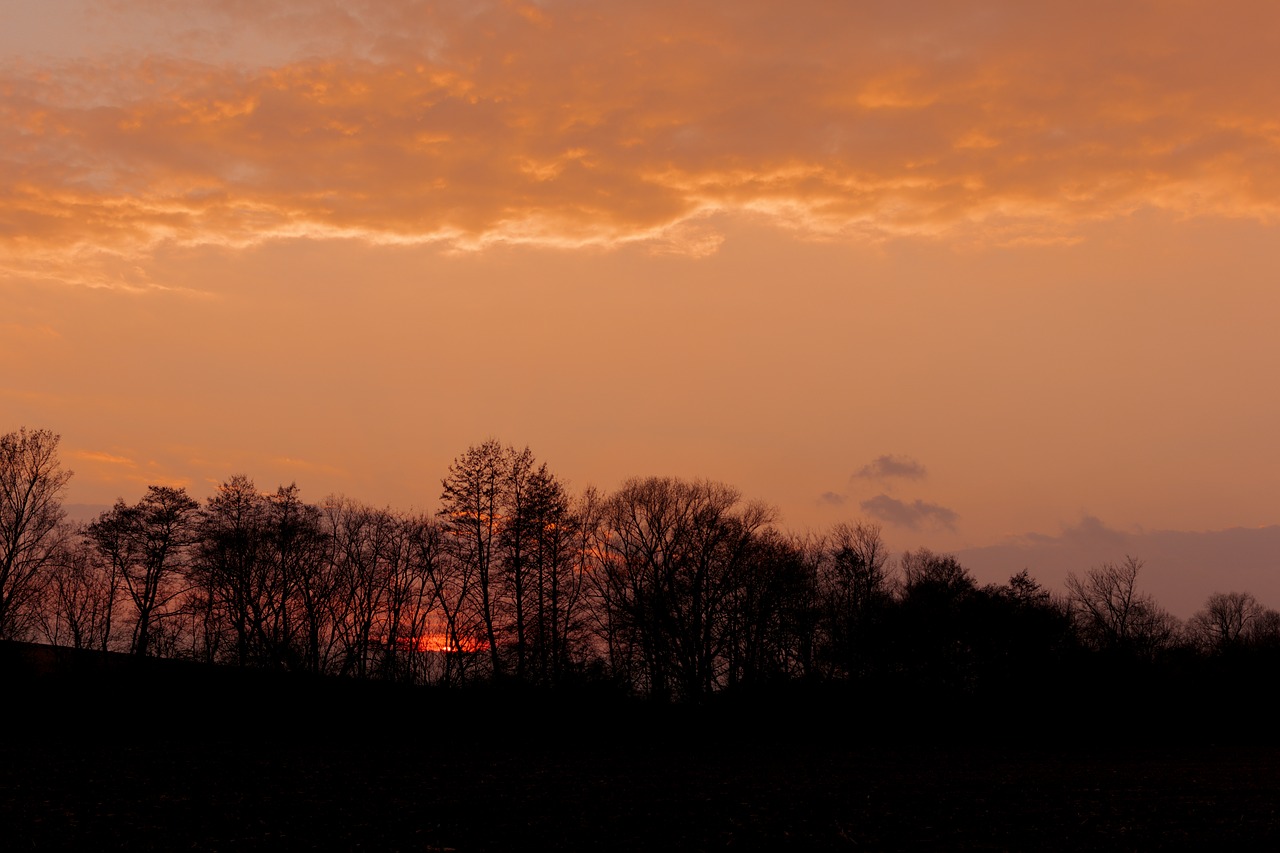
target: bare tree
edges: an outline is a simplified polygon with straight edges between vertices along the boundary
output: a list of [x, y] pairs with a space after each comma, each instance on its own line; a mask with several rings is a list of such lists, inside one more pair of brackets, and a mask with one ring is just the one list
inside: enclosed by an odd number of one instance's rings
[[[275, 600], [279, 584], [265, 550], [267, 502], [247, 476], [236, 475], [221, 484], [209, 499], [200, 521], [198, 540], [190, 577], [202, 593], [209, 619], [204, 628], [208, 634], [228, 628], [234, 644], [234, 658], [237, 665], [261, 664], [264, 653], [266, 626], [271, 610], [279, 605]], [[206, 646], [211, 652], [213, 644], [206, 640]]]
[[926, 548], [921, 548], [915, 551], [904, 552], [901, 559], [901, 566], [903, 577], [904, 594], [908, 596], [921, 593], [931, 594], [958, 595], [976, 590], [976, 584], [969, 572], [953, 555], [937, 554]]
[[605, 553], [598, 587], [606, 612], [612, 667], [638, 687], [656, 697], [696, 699], [722, 686], [727, 670], [732, 608], [742, 584], [753, 534], [771, 520], [770, 510], [754, 503], [740, 508], [740, 493], [724, 484], [701, 481], [689, 482], [666, 478], [630, 480], [608, 500], [603, 525]]
[[503, 450], [503, 479], [500, 498], [498, 546], [500, 567], [499, 589], [494, 607], [500, 611], [499, 620], [502, 645], [512, 651], [515, 676], [522, 681], [528, 676], [531, 663], [530, 654], [533, 629], [534, 568], [532, 554], [538, 535], [539, 520], [533, 504], [534, 457], [527, 446], [521, 452], [509, 447]]
[[1221, 652], [1237, 646], [1247, 639], [1256, 625], [1262, 620], [1266, 610], [1251, 593], [1244, 592], [1213, 593], [1207, 600], [1205, 607], [1192, 616], [1186, 627], [1191, 640], [1206, 651]]
[[587, 623], [586, 581], [590, 563], [590, 550], [598, 512], [598, 499], [590, 489], [583, 499], [573, 506], [562, 482], [543, 465], [530, 474], [526, 517], [529, 529], [529, 575], [533, 592], [530, 619], [531, 661], [537, 681], [550, 684], [557, 683], [586, 655]]
[[459, 558], [457, 543], [443, 525], [432, 524], [421, 527], [417, 544], [418, 558], [430, 587], [434, 618], [429, 620], [424, 643], [426, 649], [441, 656], [439, 679], [443, 685], [453, 685], [465, 681], [472, 671], [476, 655], [488, 651], [482, 639], [485, 633], [479, 607], [475, 605], [475, 564], [468, 560]]
[[442, 482], [442, 507], [439, 513], [446, 526], [447, 538], [454, 559], [466, 567], [466, 574], [474, 579], [474, 586], [467, 584], [478, 593], [479, 608], [492, 670], [496, 676], [502, 673], [498, 636], [498, 584], [496, 558], [500, 543], [504, 494], [508, 476], [509, 461], [507, 452], [498, 441], [491, 439], [480, 445], [471, 447], [451, 463], [447, 476]]
[[387, 543], [395, 535], [398, 521], [389, 509], [374, 509], [347, 498], [330, 498], [325, 505], [325, 515], [333, 541], [336, 593], [333, 599], [333, 626], [342, 658], [340, 674], [368, 677], [374, 652], [380, 650], [383, 642], [386, 599], [390, 589], [390, 557], [398, 554], [398, 550]]
[[1048, 607], [1053, 606], [1053, 597], [1049, 591], [1045, 589], [1032, 576], [1029, 569], [1025, 568], [1011, 576], [1007, 584], [994, 590], [999, 595], [1018, 604], [1028, 606], [1041, 606]]
[[1127, 555], [1122, 563], [1105, 563], [1088, 571], [1082, 579], [1069, 573], [1066, 584], [1072, 615], [1083, 640], [1098, 649], [1148, 654], [1167, 644], [1177, 630], [1177, 620], [1158, 606], [1151, 595], [1137, 592], [1136, 581], [1144, 562]]
[[448, 655], [444, 653], [446, 632], [441, 627], [441, 613], [435, 580], [440, 573], [445, 559], [442, 534], [438, 520], [429, 516], [416, 514], [402, 517], [402, 530], [395, 540], [404, 555], [397, 561], [392, 580], [393, 589], [389, 599], [388, 614], [389, 636], [397, 638], [388, 644], [389, 653], [397, 656], [388, 675], [419, 683], [442, 681]]
[[[830, 536], [816, 544], [818, 590], [822, 615], [820, 644], [822, 656], [838, 675], [846, 677], [857, 675], [865, 669], [868, 656], [878, 642], [875, 630], [894, 591], [888, 550], [884, 543], [879, 525], [862, 523], [852, 525], [843, 523], [833, 528]], [[908, 554], [908, 565], [915, 565]]]
[[65, 514], [61, 505], [61, 494], [72, 473], [61, 468], [57, 453], [60, 436], [46, 430], [29, 431], [24, 427], [18, 431], [0, 435], [0, 640], [26, 637], [35, 615], [33, 609], [46, 573], [55, 566], [68, 538], [68, 529], [62, 524]]
[[137, 656], [148, 656], [158, 635], [159, 620], [167, 614], [167, 607], [186, 590], [179, 582], [186, 571], [190, 547], [194, 544], [199, 506], [182, 488], [150, 486], [145, 496], [135, 505], [127, 505], [122, 499], [85, 529], [102, 555], [119, 574], [136, 613], [130, 649]]
[[379, 542], [387, 586], [381, 624], [381, 635], [384, 650], [380, 673], [384, 679], [413, 681], [419, 674], [425, 677], [426, 669], [422, 664], [422, 652], [427, 651], [431, 616], [435, 606], [435, 598], [430, 576], [439, 557], [439, 533], [432, 519], [416, 515], [396, 515]]
[[811, 559], [803, 542], [768, 527], [754, 535], [744, 567], [745, 573], [729, 615], [730, 628], [728, 685], [755, 685], [808, 676], [814, 669], [814, 642], [820, 615], [817, 562]]
[[1280, 649], [1280, 612], [1269, 608], [1265, 608], [1250, 625], [1247, 632], [1247, 641], [1256, 648], [1275, 651]]
[[890, 558], [879, 524], [860, 522], [855, 524], [839, 523], [832, 529], [829, 539], [832, 562], [832, 582], [858, 605], [891, 592]]
[[271, 629], [278, 656], [310, 672], [321, 673], [327, 660], [327, 639], [332, 633], [329, 619], [335, 588], [332, 556], [332, 538], [325, 529], [320, 508], [301, 500], [296, 483], [279, 489], [268, 501], [267, 522], [267, 552], [282, 582], [283, 608]]
[[43, 636], [51, 644], [106, 651], [112, 638], [113, 616], [119, 592], [120, 578], [88, 539], [79, 538], [67, 547], [45, 586], [44, 604], [41, 609], [41, 627]]

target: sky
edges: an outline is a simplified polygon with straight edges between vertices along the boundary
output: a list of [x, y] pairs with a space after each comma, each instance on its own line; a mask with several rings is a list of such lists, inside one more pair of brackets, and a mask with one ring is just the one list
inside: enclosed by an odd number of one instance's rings
[[[777, 507], [783, 527], [819, 531], [838, 521], [877, 521], [891, 544], [990, 556], [1003, 547], [1035, 571], [1041, 548], [1095, 540], [1075, 569], [1153, 544], [1143, 536], [1268, 530], [1280, 521], [1280, 334], [1280, 7], [1271, 2], [898, 0], [894, 2], [324, 2], [320, 0], [0, 0], [0, 429], [49, 428], [61, 434], [71, 502], [94, 505], [139, 498], [148, 483], [185, 485], [200, 498], [232, 474], [247, 473], [264, 489], [295, 481], [312, 501], [337, 492], [379, 505], [434, 510], [450, 459], [489, 437], [530, 449], [575, 489], [654, 474], [719, 479]], [[1242, 585], [1280, 608], [1280, 553], [1256, 542], [1233, 556], [1150, 567], [1161, 591], [1189, 602]]]

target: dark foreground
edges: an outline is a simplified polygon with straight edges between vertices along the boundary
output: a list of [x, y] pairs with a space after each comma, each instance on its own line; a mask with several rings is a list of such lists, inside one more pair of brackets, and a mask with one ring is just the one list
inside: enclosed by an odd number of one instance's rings
[[603, 849], [623, 850], [798, 849], [1072, 850], [1091, 849], [1277, 849], [1277, 754], [1173, 749], [1118, 755], [1067, 754], [1051, 749], [1017, 753], [961, 750], [693, 750], [447, 751], [381, 746], [159, 742], [70, 749], [66, 743], [5, 748], [0, 817], [6, 832], [5, 849], [330, 849], [439, 850]]
[[876, 719], [830, 706], [676, 711], [590, 696], [553, 700], [505, 691], [458, 694], [227, 677], [209, 688], [181, 671], [69, 679], [12, 675], [6, 706], [23, 709], [0, 743], [0, 826], [3, 850], [86, 849], [618, 850], [815, 849], [885, 850], [1280, 849], [1280, 750], [1272, 740], [1173, 731], [1133, 716], [1076, 728], [974, 721], [958, 727], [954, 708], [930, 707], [908, 718]]

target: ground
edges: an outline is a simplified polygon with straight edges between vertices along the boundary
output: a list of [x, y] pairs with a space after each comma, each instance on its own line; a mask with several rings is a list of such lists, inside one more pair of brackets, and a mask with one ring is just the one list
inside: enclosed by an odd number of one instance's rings
[[0, 671], [8, 713], [0, 749], [0, 849], [19, 850], [611, 850], [1069, 850], [1280, 849], [1280, 745], [1263, 707], [1246, 728], [1197, 725], [1198, 713], [1135, 714], [1090, 700], [1078, 706], [1006, 702], [967, 709], [912, 701], [889, 713], [870, 696], [852, 695], [676, 708], [599, 695], [485, 689], [446, 691], [155, 664], [48, 661], [48, 651], [0, 649]]
[[570, 850], [861, 849], [886, 850], [1275, 849], [1280, 842], [1280, 750], [1233, 747], [1145, 748], [1114, 754], [1044, 747], [1018, 749], [902, 746], [824, 749], [821, 744], [741, 746], [506, 748], [439, 743], [440, 736], [402, 723], [404, 737], [362, 743], [345, 736], [321, 742], [287, 736], [274, 742], [188, 738], [131, 741], [131, 732], [117, 731], [95, 746], [78, 739], [7, 744], [0, 755], [0, 821], [7, 829], [6, 849], [183, 849]]

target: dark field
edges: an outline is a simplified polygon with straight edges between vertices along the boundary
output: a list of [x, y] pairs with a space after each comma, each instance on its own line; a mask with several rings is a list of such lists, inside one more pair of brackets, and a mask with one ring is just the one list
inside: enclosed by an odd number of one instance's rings
[[1280, 748], [1235, 731], [1216, 743], [1213, 734], [1128, 717], [1075, 728], [1068, 718], [1041, 727], [1026, 710], [1012, 726], [987, 717], [957, 724], [957, 709], [937, 706], [875, 720], [831, 706], [673, 709], [590, 696], [551, 699], [508, 691], [453, 693], [296, 681], [171, 668], [54, 678], [13, 671], [7, 706], [20, 708], [0, 749], [0, 822], [3, 850], [191, 849], [564, 850], [839, 849], [890, 850], [1280, 849]]
[[283, 849], [506, 850], [529, 849], [935, 849], [1028, 850], [1131, 849], [1276, 849], [1277, 753], [1172, 749], [1106, 756], [1039, 750], [1015, 754], [955, 749], [615, 749], [442, 751], [425, 746], [285, 745], [158, 741], [139, 746], [71, 747], [65, 743], [5, 747], [1, 815], [8, 849]]

